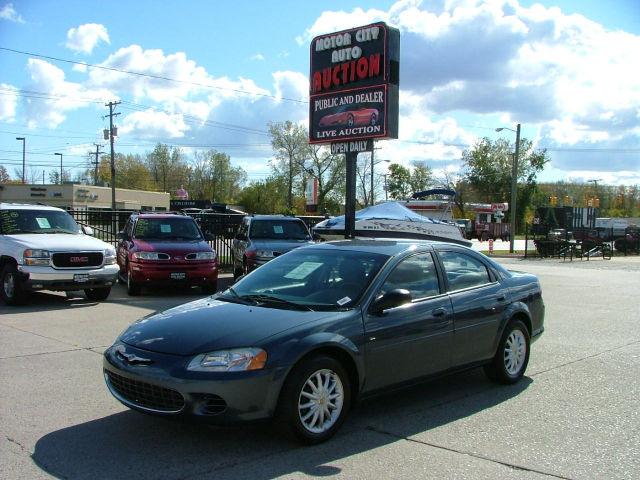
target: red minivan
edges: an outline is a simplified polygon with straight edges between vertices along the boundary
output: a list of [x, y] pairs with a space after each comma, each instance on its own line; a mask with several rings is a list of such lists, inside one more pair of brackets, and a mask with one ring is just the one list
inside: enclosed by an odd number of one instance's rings
[[205, 293], [213, 293], [217, 292], [218, 268], [218, 261], [216, 253], [207, 242], [213, 238], [208, 234], [203, 234], [194, 219], [186, 215], [165, 212], [161, 213], [142, 213], [132, 214], [128, 220], [123, 231], [118, 234], [119, 242], [117, 252], [117, 259], [119, 267], [119, 281], [126, 284], [128, 295], [139, 295], [142, 286], [176, 285], [191, 286], [200, 286]]

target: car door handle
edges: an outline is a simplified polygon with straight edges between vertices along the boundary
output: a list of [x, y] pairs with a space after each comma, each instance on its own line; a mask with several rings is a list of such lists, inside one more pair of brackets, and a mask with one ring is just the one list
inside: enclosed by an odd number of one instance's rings
[[505, 301], [506, 297], [503, 295], [500, 296], [495, 299], [499, 302], [501, 302]]
[[438, 317], [444, 316], [446, 312], [446, 309], [441, 307], [433, 310], [432, 313], [433, 316]]

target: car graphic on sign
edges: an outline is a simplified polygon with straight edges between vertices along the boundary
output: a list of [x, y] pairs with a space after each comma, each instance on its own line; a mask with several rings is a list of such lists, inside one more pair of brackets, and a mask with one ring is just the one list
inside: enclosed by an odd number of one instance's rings
[[374, 108], [362, 108], [354, 110], [350, 110], [326, 115], [321, 118], [319, 122], [319, 127], [346, 126], [351, 127], [355, 126], [376, 125], [378, 122], [380, 114], [378, 110]]

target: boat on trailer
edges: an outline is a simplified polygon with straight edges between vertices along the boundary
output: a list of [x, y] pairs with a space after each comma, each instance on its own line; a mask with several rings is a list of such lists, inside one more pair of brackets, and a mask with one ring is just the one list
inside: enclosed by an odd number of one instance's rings
[[[365, 208], [356, 212], [355, 217], [355, 238], [400, 238], [441, 241], [455, 243], [470, 247], [472, 243], [464, 238], [458, 225], [451, 222], [426, 217], [416, 213], [395, 201], [389, 201]], [[345, 234], [345, 215], [327, 219], [316, 225], [312, 230], [324, 240], [334, 240], [343, 239]]]

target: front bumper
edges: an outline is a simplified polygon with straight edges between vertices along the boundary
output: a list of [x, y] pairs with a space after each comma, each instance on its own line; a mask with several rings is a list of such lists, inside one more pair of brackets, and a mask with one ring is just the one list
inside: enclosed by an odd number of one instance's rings
[[146, 263], [136, 263], [132, 262], [130, 266], [132, 278], [136, 283], [146, 285], [158, 285], [170, 283], [189, 285], [213, 285], [217, 283], [218, 275], [218, 267], [217, 263], [181, 263], [155, 264], [150, 262]]
[[285, 367], [248, 372], [213, 373], [188, 371], [184, 368], [192, 358], [152, 352], [117, 343], [105, 351], [103, 359], [103, 368], [106, 385], [113, 396], [127, 407], [146, 413], [162, 416], [197, 420], [220, 425], [261, 420], [273, 416], [286, 371]]
[[44, 266], [19, 266], [18, 269], [22, 276], [22, 287], [27, 290], [78, 290], [88, 288], [93, 288], [108, 287], [116, 283], [119, 268], [117, 264], [113, 264], [93, 269], [66, 269], [62, 270]]

